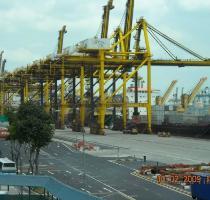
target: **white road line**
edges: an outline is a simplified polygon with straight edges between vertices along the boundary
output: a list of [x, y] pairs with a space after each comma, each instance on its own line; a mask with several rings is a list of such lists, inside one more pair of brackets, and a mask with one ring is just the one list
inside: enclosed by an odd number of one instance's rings
[[63, 145], [64, 146], [69, 150], [72, 152], [74, 152], [76, 151], [72, 149], [64, 143], [62, 143]]
[[134, 168], [128, 167], [122, 164], [118, 163], [114, 160], [107, 160], [110, 162], [119, 166], [132, 170], [137, 170]]
[[104, 187], [103, 189], [109, 192], [113, 192], [112, 191]]
[[113, 190], [125, 198], [129, 200], [135, 200], [133, 197], [129, 196], [126, 194], [114, 188], [107, 184], [106, 184], [99, 180], [87, 174], [85, 175], [94, 180], [95, 180], [95, 181], [100, 183]]
[[[86, 176], [94, 180], [99, 183], [100, 183], [105, 186], [113, 190], [117, 193], [124, 197], [125, 198], [129, 200], [135, 200], [133, 197], [129, 196], [126, 194], [120, 191], [105, 183], [97, 179], [90, 175], [86, 174], [85, 173]], [[76, 171], [80, 172], [80, 174], [82, 174], [84, 173], [80, 170], [74, 167], [70, 167]]]
[[65, 172], [71, 174], [71, 172], [69, 171], [67, 171]]
[[59, 142], [69, 150], [72, 152], [76, 152], [76, 151], [70, 148], [66, 143], [67, 141], [62, 140], [54, 138], [53, 137], [53, 141], [55, 141]]
[[53, 175], [54, 175], [54, 173], [50, 171], [46, 171], [49, 173]]

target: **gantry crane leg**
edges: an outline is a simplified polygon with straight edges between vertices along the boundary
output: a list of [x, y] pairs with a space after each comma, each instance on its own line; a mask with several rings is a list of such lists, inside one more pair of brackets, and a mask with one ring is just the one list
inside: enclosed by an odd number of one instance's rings
[[24, 93], [24, 102], [25, 104], [28, 100], [28, 80], [25, 80]]
[[46, 112], [49, 113], [50, 111], [49, 96], [49, 84], [50, 86], [49, 81], [47, 76], [44, 90], [44, 96], [45, 102], [44, 107]]
[[57, 78], [55, 74], [54, 87], [54, 108], [55, 122], [56, 128], [59, 128], [58, 123], [58, 103], [57, 99], [58, 91], [57, 82]]
[[[138, 103], [138, 70], [135, 75], [135, 79], [134, 77], [135, 83], [135, 89], [134, 93], [135, 97], [135, 103]], [[133, 115], [136, 115], [134, 116], [138, 115], [138, 107], [134, 107], [134, 111]]]
[[127, 80], [126, 82], [127, 73], [124, 73], [123, 76], [123, 102], [122, 109], [123, 113], [122, 111], [123, 115], [123, 129], [126, 129], [127, 119], [127, 108], [126, 93], [126, 86]]
[[143, 19], [142, 18], [142, 22], [143, 28], [144, 36], [146, 47], [146, 54], [148, 58], [147, 65], [147, 112], [148, 128], [147, 126], [148, 130], [148, 133], [151, 133], [152, 131], [151, 124], [152, 120], [152, 116], [151, 101], [151, 91], [152, 93], [151, 86], [151, 53], [149, 40], [148, 35], [147, 28], [147, 24], [145, 20]]
[[71, 105], [73, 109], [73, 119], [76, 119], [76, 79], [75, 74], [74, 72], [74, 77], [71, 79], [73, 79], [72, 82], [72, 88], [73, 86], [72, 91], [73, 93], [72, 98], [73, 102], [72, 100], [73, 105]]
[[61, 72], [61, 102], [60, 121], [61, 129], [64, 129], [65, 111], [65, 98], [64, 100], [65, 96], [65, 85], [64, 81], [65, 75], [64, 63], [64, 59], [62, 59]]
[[99, 78], [100, 79], [99, 82], [99, 110], [98, 114], [99, 113], [98, 117], [100, 118], [98, 120], [99, 124], [99, 133], [100, 135], [104, 135], [104, 130], [105, 114], [106, 110], [105, 103], [104, 84], [104, 50], [100, 50], [99, 52], [100, 60]]
[[147, 64], [147, 90], [148, 94], [147, 92], [148, 97], [147, 95], [148, 101], [147, 110], [148, 126], [148, 133], [151, 133], [152, 131], [151, 122], [152, 124], [152, 114], [151, 99], [151, 61], [149, 60]]
[[40, 105], [43, 106], [44, 104], [44, 93], [43, 80], [41, 80], [40, 83]]

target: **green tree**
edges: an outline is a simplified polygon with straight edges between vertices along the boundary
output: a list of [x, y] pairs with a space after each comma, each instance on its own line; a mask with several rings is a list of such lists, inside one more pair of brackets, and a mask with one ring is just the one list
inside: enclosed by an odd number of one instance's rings
[[49, 144], [52, 138], [54, 133], [54, 129], [52, 125], [52, 120], [49, 114], [45, 112], [45, 110], [39, 105], [32, 102], [28, 102], [26, 103], [21, 105], [18, 110], [16, 114], [16, 118], [15, 122], [10, 125], [12, 132], [11, 136], [16, 140], [17, 140], [19, 144], [25, 144], [25, 151], [27, 156], [28, 154], [29, 167], [28, 172], [30, 172], [34, 174], [38, 174], [39, 158], [39, 156], [41, 148]]

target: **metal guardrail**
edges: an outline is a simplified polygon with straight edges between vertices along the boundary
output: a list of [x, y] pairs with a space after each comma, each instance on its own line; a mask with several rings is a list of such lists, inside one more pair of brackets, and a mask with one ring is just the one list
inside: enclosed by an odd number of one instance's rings
[[14, 175], [4, 174], [0, 174], [0, 185], [18, 186], [29, 187], [42, 187], [44, 188], [59, 200], [72, 200], [70, 199], [77, 200], [95, 200], [100, 199], [80, 191], [64, 184], [52, 177], [46, 176], [42, 176], [22, 175]]

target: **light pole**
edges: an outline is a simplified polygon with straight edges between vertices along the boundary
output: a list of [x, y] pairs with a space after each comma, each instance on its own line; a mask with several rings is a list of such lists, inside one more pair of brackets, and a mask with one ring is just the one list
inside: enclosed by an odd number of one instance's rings
[[81, 127], [81, 131], [83, 136], [83, 181], [85, 185], [86, 171], [86, 170], [85, 166], [86, 168], [85, 163], [85, 131], [84, 127]]

